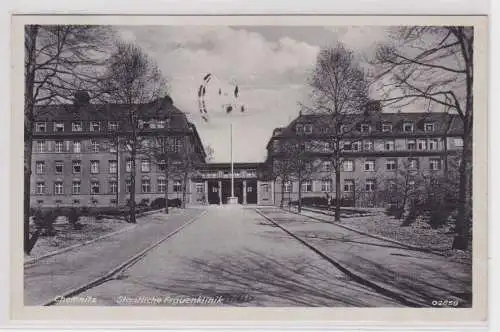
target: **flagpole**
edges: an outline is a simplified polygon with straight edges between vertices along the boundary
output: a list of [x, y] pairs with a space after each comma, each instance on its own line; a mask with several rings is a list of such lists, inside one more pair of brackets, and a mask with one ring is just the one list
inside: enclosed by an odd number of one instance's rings
[[232, 121], [230, 124], [230, 153], [231, 171], [231, 197], [234, 197], [234, 173], [233, 154], [233, 144], [232, 139], [233, 141], [232, 128]]

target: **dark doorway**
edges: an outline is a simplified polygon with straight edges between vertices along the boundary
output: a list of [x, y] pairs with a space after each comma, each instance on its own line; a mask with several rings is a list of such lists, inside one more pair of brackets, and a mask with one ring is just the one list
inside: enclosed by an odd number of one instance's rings
[[247, 192], [247, 204], [257, 204], [257, 181], [255, 180], [247, 180], [246, 190]]
[[[225, 205], [227, 203], [229, 198], [231, 195], [231, 180], [224, 179], [226, 180], [222, 180], [222, 201]], [[238, 199], [238, 203], [241, 204], [243, 203], [243, 184], [241, 180], [234, 180], [234, 195], [239, 198]]]
[[218, 184], [218, 181], [210, 180], [212, 181], [208, 181], [208, 203], [211, 204], [217, 204], [221, 203], [219, 201]]

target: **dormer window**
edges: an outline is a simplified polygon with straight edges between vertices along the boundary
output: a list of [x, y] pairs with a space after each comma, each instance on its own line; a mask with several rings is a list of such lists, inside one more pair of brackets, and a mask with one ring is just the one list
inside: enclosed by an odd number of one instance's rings
[[108, 124], [108, 130], [110, 131], [114, 131], [118, 130], [118, 121], [109, 121]]
[[388, 123], [383, 123], [382, 126], [382, 132], [392, 132], [392, 124]]
[[413, 123], [411, 122], [404, 122], [403, 125], [403, 132], [404, 132], [408, 133], [413, 132]]
[[54, 122], [54, 132], [64, 132], [64, 123], [62, 122]]
[[165, 121], [163, 120], [158, 120], [156, 124], [158, 129], [159, 127], [160, 129], [165, 128]]
[[47, 130], [47, 126], [46, 122], [37, 122], [35, 126], [36, 133], [37, 132], [46, 132]]
[[312, 134], [312, 124], [308, 124], [304, 125], [304, 133], [307, 134]]
[[435, 130], [435, 126], [433, 122], [426, 122], [424, 125], [424, 131], [427, 132], [433, 132]]
[[302, 125], [296, 125], [296, 134], [301, 134], [303, 133], [303, 129], [304, 129]]
[[361, 124], [360, 127], [360, 131], [363, 133], [369, 133], [370, 131], [370, 125], [368, 124]]
[[100, 130], [100, 122], [98, 121], [91, 121], [90, 124], [90, 131], [93, 132], [99, 132]]

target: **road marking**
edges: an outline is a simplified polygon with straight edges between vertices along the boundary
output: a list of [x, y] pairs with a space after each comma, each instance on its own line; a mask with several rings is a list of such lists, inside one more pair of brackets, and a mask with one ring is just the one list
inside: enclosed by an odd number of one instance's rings
[[258, 214], [282, 230], [308, 248], [333, 265], [352, 280], [362, 285], [370, 288], [376, 292], [399, 302], [409, 307], [421, 307], [425, 304], [408, 299], [395, 292], [394, 292], [367, 279], [355, 273], [332, 258], [321, 250], [293, 233], [273, 220], [271, 217], [266, 216], [263, 212], [258, 209], [254, 209]]
[[127, 260], [118, 266], [106, 273], [102, 276], [97, 278], [92, 281], [77, 288], [71, 290], [67, 292], [62, 295], [58, 295], [53, 299], [41, 305], [45, 306], [49, 306], [53, 305], [57, 303], [56, 298], [66, 298], [74, 296], [83, 292], [90, 289], [100, 285], [109, 280], [111, 277], [136, 263], [146, 255], [150, 251], [159, 245], [163, 242], [177, 233], [207, 213], [209, 211], [202, 211], [201, 213], [195, 216], [190, 219], [185, 223], [164, 237], [153, 244]]

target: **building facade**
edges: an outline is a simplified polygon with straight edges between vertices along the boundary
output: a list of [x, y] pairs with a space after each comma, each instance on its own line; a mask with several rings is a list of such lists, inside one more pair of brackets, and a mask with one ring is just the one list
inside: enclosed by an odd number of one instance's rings
[[[335, 197], [336, 186], [335, 181], [334, 163], [338, 162], [340, 166], [340, 189], [342, 198], [357, 206], [372, 206], [381, 205], [376, 194], [390, 181], [405, 172], [409, 174], [438, 177], [446, 172], [452, 163], [456, 163], [462, 147], [462, 125], [458, 116], [441, 113], [384, 113], [375, 111], [358, 114], [351, 114], [335, 119], [329, 114], [311, 114], [299, 116], [286, 127], [275, 129], [267, 146], [268, 154], [267, 163], [270, 171], [275, 179], [275, 203], [298, 201], [299, 185], [297, 170], [299, 162], [306, 166], [301, 170], [301, 197]], [[291, 164], [287, 171], [286, 163]], [[297, 145], [301, 149], [294, 150]]]
[[[130, 156], [131, 121], [128, 121], [126, 105], [101, 105], [91, 104], [83, 100], [71, 105], [44, 106], [38, 108], [33, 138], [31, 190], [31, 206], [124, 206], [130, 197], [132, 164]], [[191, 151], [200, 165], [205, 163], [205, 152], [195, 126], [189, 122], [184, 114], [174, 106], [171, 99], [168, 97], [150, 105], [141, 105], [137, 113], [140, 118], [135, 121], [139, 135], [141, 146], [151, 144], [158, 136], [167, 141], [173, 152], [186, 150]], [[162, 165], [151, 154], [139, 153], [136, 158], [135, 177], [136, 202], [149, 202], [158, 197], [163, 197], [167, 189], [171, 198], [181, 198], [184, 177], [179, 174], [173, 174], [169, 177], [168, 188]], [[186, 185], [188, 192], [185, 199], [190, 200], [190, 183]], [[192, 173], [186, 178], [191, 179]], [[172, 163], [179, 162], [173, 159]]]

